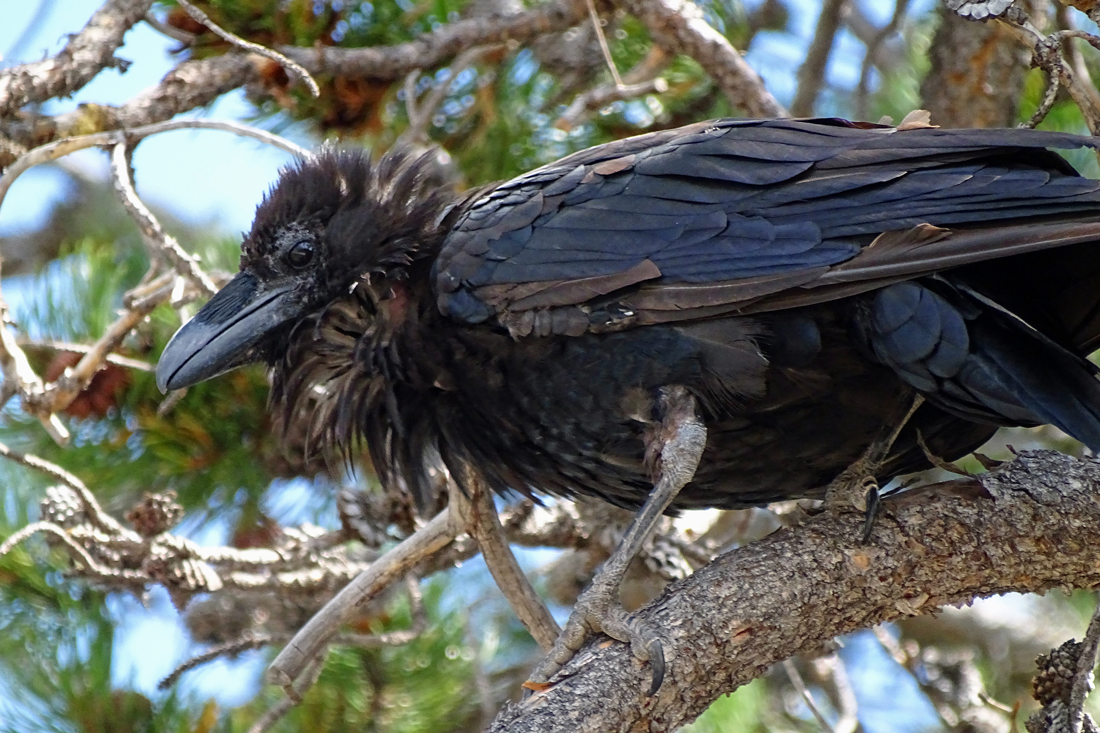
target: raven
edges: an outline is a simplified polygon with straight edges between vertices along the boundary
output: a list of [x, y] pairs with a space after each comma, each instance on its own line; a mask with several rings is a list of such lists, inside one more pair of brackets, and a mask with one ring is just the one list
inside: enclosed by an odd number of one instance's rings
[[324, 449], [345, 456], [362, 440], [385, 488], [410, 492], [425, 507], [432, 498], [427, 469], [440, 461], [460, 482], [470, 468], [495, 491], [590, 496], [641, 510], [619, 548], [584, 595], [540, 676], [545, 679], [576, 650], [590, 630], [603, 630], [652, 661], [656, 688], [663, 665], [658, 636], [626, 615], [616, 601], [621, 575], [661, 512], [679, 508], [756, 506], [788, 498], [821, 498], [843, 478], [884, 480], [929, 466], [926, 450], [950, 461], [975, 449], [1003, 425], [1052, 424], [1100, 451], [1100, 381], [1086, 356], [1100, 344], [1100, 182], [1083, 177], [1051, 148], [1100, 147], [1095, 139], [1034, 130], [897, 128], [834, 120], [724, 120], [638, 136], [585, 150], [506, 182], [455, 193], [437, 153], [393, 149], [374, 164], [364, 152], [327, 150], [286, 169], [262, 203], [242, 247], [241, 271], [168, 343], [156, 370], [161, 390], [180, 389], [248, 362], [264, 361], [272, 368], [272, 402], [287, 418], [307, 414]]

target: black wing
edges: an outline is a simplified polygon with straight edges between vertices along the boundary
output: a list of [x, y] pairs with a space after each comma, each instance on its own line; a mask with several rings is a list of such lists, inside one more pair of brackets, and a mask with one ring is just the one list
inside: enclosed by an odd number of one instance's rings
[[1100, 182], [1079, 176], [1065, 160], [1046, 148], [1100, 147], [1096, 139], [1032, 130], [984, 130], [898, 129], [826, 120], [721, 120], [632, 138], [586, 150], [497, 186], [472, 202], [449, 235], [432, 272], [441, 312], [462, 323], [498, 322], [516, 335], [595, 332], [730, 312], [755, 312], [824, 301], [964, 264], [1100, 238]]

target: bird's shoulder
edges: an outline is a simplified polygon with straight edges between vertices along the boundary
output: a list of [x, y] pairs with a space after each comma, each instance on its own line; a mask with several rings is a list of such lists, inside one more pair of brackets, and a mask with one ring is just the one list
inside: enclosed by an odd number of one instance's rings
[[[893, 251], [913, 273], [938, 266], [913, 254], [929, 243], [951, 237], [938, 231], [945, 225], [1053, 213], [1061, 199], [1074, 198], [1074, 206], [1096, 205], [1096, 184], [1081, 178], [1045, 145], [1081, 146], [1081, 137], [1010, 130], [908, 130], [834, 120], [744, 120], [728, 119], [647, 134], [587, 149], [488, 189], [464, 202], [432, 268], [432, 284], [440, 311], [451, 319], [471, 324], [488, 322], [506, 328], [515, 336], [584, 333], [714, 315], [814, 285], [836, 268], [847, 268], [827, 298], [836, 297], [902, 271], [866, 270], [865, 246], [879, 240], [876, 258]], [[1023, 151], [1019, 164], [1005, 157]], [[875, 239], [884, 232], [897, 232], [886, 240]]]

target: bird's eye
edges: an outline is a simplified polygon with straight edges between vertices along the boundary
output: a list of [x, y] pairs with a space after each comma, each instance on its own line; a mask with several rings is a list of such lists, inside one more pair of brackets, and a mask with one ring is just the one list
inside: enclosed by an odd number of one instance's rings
[[313, 259], [314, 255], [314, 247], [309, 241], [300, 241], [292, 246], [286, 255], [286, 260], [289, 265], [297, 269], [303, 268], [309, 265]]

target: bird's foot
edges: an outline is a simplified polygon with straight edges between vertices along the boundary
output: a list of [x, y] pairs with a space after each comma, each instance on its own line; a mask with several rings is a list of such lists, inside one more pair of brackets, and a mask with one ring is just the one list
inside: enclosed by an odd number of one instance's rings
[[864, 517], [861, 540], [864, 544], [869, 541], [873, 527], [881, 508], [880, 486], [862, 458], [846, 470], [831, 483], [826, 491], [825, 505], [827, 509], [839, 512], [860, 511]]
[[618, 601], [619, 580], [602, 571], [578, 599], [570, 617], [552, 649], [532, 674], [529, 681], [535, 686], [544, 685], [572, 659], [591, 635], [601, 632], [621, 642], [630, 644], [632, 653], [638, 660], [651, 662], [652, 671], [649, 695], [654, 695], [662, 684], [665, 671], [665, 662], [663, 646], [658, 633], [651, 625], [642, 622], [627, 612]]

